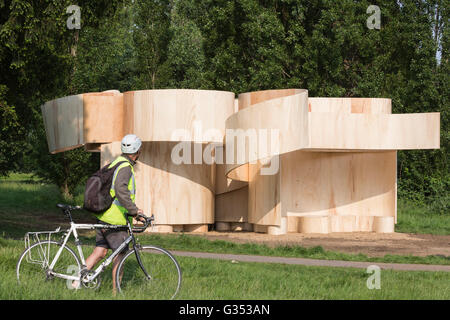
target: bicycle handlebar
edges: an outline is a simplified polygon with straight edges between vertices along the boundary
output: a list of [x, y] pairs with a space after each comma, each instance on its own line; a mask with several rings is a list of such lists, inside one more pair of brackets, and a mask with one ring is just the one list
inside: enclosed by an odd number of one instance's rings
[[137, 227], [133, 226], [133, 232], [137, 233], [145, 231], [148, 227], [152, 225], [152, 223], [154, 220], [154, 215], [152, 214], [153, 215], [149, 217], [144, 215], [138, 214], [137, 217], [143, 218], [145, 221], [143, 226], [141, 227]]

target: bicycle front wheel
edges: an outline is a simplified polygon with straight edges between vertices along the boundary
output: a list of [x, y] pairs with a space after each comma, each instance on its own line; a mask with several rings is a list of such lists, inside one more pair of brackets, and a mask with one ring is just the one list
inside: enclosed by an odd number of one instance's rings
[[123, 293], [132, 298], [141, 299], [165, 300], [174, 299], [180, 290], [182, 277], [181, 269], [176, 259], [167, 250], [153, 246], [144, 246], [137, 249], [139, 251], [132, 250], [127, 253], [120, 262], [116, 274], [116, 282], [118, 290]]
[[[52, 270], [50, 270], [50, 266], [59, 251], [61, 247], [61, 244], [55, 241], [42, 241], [32, 245], [24, 251], [20, 257], [16, 266], [16, 274], [19, 284], [29, 284], [33, 286], [37, 286], [46, 281], [53, 279], [55, 276], [60, 277], [78, 276], [81, 266], [79, 259], [72, 249], [66, 246], [62, 250]], [[67, 280], [67, 283], [71, 284], [71, 280]], [[63, 281], [60, 285], [64, 285]]]

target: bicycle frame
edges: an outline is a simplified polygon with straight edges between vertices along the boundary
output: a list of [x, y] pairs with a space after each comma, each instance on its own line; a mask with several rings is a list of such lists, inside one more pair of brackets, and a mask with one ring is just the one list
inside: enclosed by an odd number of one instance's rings
[[[49, 267], [49, 274], [53, 276], [69, 280], [78, 281], [80, 280], [80, 275], [76, 276], [72, 276], [53, 272], [53, 269], [69, 239], [72, 234], [74, 234], [75, 242], [82, 265], [82, 268], [86, 268], [86, 263], [82, 249], [81, 243], [79, 240], [77, 230], [107, 229], [122, 229], [126, 226], [124, 226], [97, 224], [77, 224], [71, 221], [69, 229], [68, 229], [61, 246], [58, 250]], [[93, 274], [89, 275], [86, 280], [88, 282], [94, 280], [113, 260], [130, 242], [133, 242], [133, 248], [136, 249], [136, 245], [131, 226], [128, 222], [127, 227], [131, 235], [102, 263], [96, 268]], [[138, 255], [137, 250], [135, 250], [138, 261], [146, 276], [150, 278], [140, 262], [140, 258]]]
[[[167, 271], [172, 272], [172, 268], [158, 267], [159, 263], [154, 263], [153, 258], [162, 256], [165, 262], [175, 267], [175, 275], [174, 280], [178, 279], [173, 285], [171, 300], [175, 297], [180, 288], [182, 276], [180, 266], [171, 253], [164, 249], [151, 245], [140, 245], [134, 234], [144, 232], [149, 226], [153, 227], [154, 216], [139, 214], [134, 218], [143, 225], [134, 225], [128, 216], [126, 225], [114, 225], [104, 224], [100, 221], [95, 224], [77, 224], [72, 220], [71, 211], [81, 209], [81, 207], [62, 204], [57, 204], [57, 207], [61, 208], [70, 221], [70, 228], [61, 231], [60, 227], [53, 231], [26, 232], [25, 237], [25, 248], [16, 265], [16, 274], [19, 285], [24, 277], [26, 280], [30, 273], [44, 272], [47, 281], [55, 277], [66, 280], [69, 289], [79, 289], [81, 284], [87, 289], [97, 289], [101, 282], [99, 277], [106, 267], [114, 262], [113, 275], [113, 288], [117, 288], [121, 293], [123, 282], [126, 289], [129, 285], [127, 280], [122, 281], [122, 274], [130, 272], [124, 270], [132, 270], [133, 274], [130, 279], [136, 279], [134, 271], [142, 270], [144, 277], [138, 276], [139, 281], [143, 280], [148, 284], [158, 284], [149, 290], [158, 289], [165, 280], [159, 283], [151, 281], [155, 278], [150, 276], [143, 263], [148, 263], [148, 270], [155, 272], [156, 277]], [[91, 229], [124, 230], [129, 230], [129, 236], [94, 270], [87, 269], [86, 262], [77, 230], [93, 230]], [[77, 250], [73, 250], [68, 244], [70, 238], [73, 234]], [[38, 258], [30, 261], [26, 260], [31, 253]], [[38, 265], [37, 269], [33, 266], [27, 268], [22, 266], [29, 263]], [[57, 234], [61, 235], [59, 241], [50, 237]], [[62, 257], [64, 252], [68, 254], [67, 258], [73, 262], [67, 262], [66, 256]], [[39, 238], [42, 235], [47, 236], [47, 240]], [[59, 259], [64, 260], [62, 264], [57, 263]], [[132, 249], [128, 248], [132, 242]], [[136, 261], [140, 268], [136, 268]], [[133, 254], [137, 261], [132, 258]]]

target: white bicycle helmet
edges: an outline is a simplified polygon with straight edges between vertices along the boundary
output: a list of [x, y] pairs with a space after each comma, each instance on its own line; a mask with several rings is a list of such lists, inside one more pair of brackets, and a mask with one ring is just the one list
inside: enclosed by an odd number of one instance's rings
[[125, 136], [124, 136], [121, 142], [121, 149], [122, 153], [127, 154], [133, 154], [137, 152], [140, 148], [142, 144], [142, 142], [140, 138], [133, 134], [129, 134]]

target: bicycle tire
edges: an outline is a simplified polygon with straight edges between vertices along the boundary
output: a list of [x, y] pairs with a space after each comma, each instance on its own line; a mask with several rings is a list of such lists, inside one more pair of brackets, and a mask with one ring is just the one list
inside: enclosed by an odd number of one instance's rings
[[118, 291], [138, 299], [173, 300], [180, 291], [182, 276], [180, 265], [171, 253], [164, 249], [154, 246], [143, 246], [137, 249], [142, 264], [151, 278], [148, 279], [142, 269], [138, 260], [134, 249], [127, 252], [119, 263], [115, 279]]
[[[44, 241], [40, 242], [36, 242], [24, 251], [19, 258], [16, 267], [16, 274], [19, 285], [29, 281], [36, 285], [38, 280], [47, 280], [54, 279], [47, 272], [50, 264], [62, 244], [55, 241]], [[54, 272], [70, 276], [77, 275], [81, 268], [81, 263], [78, 257], [70, 247], [65, 246], [53, 269]], [[39, 273], [44, 276], [42, 278], [38, 277]]]

